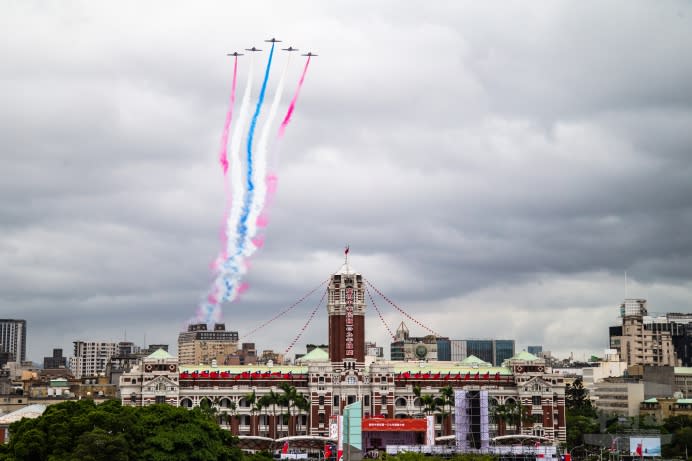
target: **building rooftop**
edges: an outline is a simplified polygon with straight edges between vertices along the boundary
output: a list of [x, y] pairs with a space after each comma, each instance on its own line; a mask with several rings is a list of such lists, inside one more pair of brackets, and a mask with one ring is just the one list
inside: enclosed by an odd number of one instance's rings
[[174, 357], [168, 353], [168, 352], [161, 348], [146, 357], [147, 359], [158, 360], [164, 360], [173, 359]]
[[476, 366], [482, 366], [486, 367], [493, 366], [488, 362], [484, 361], [474, 355], [469, 355], [469, 356], [465, 358], [460, 362], [459, 361], [459, 365]]
[[46, 409], [46, 405], [38, 404], [34, 404], [22, 408], [4, 415], [0, 416], [0, 425], [7, 425], [20, 420], [24, 418], [28, 418], [32, 419], [40, 416], [44, 413]]
[[327, 351], [316, 346], [312, 351], [296, 360], [296, 363], [300, 364], [307, 362], [329, 362], [329, 355]]

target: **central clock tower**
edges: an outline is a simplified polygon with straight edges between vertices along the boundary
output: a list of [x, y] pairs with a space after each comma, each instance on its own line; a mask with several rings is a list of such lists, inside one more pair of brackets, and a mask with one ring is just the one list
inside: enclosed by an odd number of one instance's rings
[[336, 368], [363, 368], [365, 359], [365, 291], [363, 278], [361, 274], [357, 273], [350, 268], [347, 260], [340, 270], [331, 276], [328, 288], [328, 298], [327, 307], [329, 319], [329, 359]]

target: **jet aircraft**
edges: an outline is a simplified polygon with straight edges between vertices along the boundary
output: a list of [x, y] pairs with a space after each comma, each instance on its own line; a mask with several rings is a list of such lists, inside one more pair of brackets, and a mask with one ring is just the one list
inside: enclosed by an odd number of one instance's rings
[[291, 52], [294, 51], [300, 51], [296, 48], [292, 48], [294, 47], [290, 46], [287, 48], [282, 49], [282, 50]]
[[232, 53], [227, 54], [227, 56], [233, 56], [237, 57], [239, 56], [243, 56], [243, 54], [242, 53], [234, 52]]
[[257, 49], [254, 45], [252, 48], [249, 48], [245, 49], [246, 51], [255, 52], [262, 51], [261, 49]]
[[265, 40], [265, 42], [269, 42], [274, 43], [281, 42], [281, 40], [278, 40], [274, 38], [272, 38], [268, 40]]
[[313, 52], [309, 52], [305, 54], [302, 54], [302, 56], [306, 56], [310, 57], [315, 56], [319, 56], [316, 54], [311, 53]]

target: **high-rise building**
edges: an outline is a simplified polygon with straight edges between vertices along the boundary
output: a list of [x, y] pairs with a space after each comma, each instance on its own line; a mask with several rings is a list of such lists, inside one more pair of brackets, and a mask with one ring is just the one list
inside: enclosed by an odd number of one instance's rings
[[75, 377], [80, 378], [86, 376], [94, 376], [105, 373], [107, 365], [111, 357], [118, 354], [118, 343], [113, 342], [93, 341], [73, 341], [74, 347], [73, 355], [69, 360], [69, 367]]
[[445, 338], [437, 337], [437, 360], [442, 361], [451, 361], [451, 341], [449, 338]]
[[22, 362], [26, 361], [26, 320], [8, 319], [0, 319], [0, 352], [12, 354], [13, 360], [17, 362]]
[[67, 364], [67, 358], [62, 356], [63, 350], [60, 348], [53, 349], [53, 353], [52, 357], [44, 357], [43, 368], [46, 369], [51, 369], [66, 368]]
[[647, 303], [646, 299], [625, 299], [620, 306], [620, 313], [623, 321], [620, 326], [610, 327], [610, 347], [616, 350], [622, 360], [626, 362], [628, 366], [635, 365], [659, 365], [677, 366], [681, 365], [681, 361], [677, 358], [673, 343], [671, 331], [672, 324], [664, 317], [653, 318], [648, 316]]
[[543, 351], [542, 345], [534, 345], [532, 346], [528, 346], [527, 348], [527, 352], [536, 356], [541, 356], [541, 355]]
[[504, 361], [514, 356], [515, 352], [515, 341], [506, 339], [472, 339], [467, 340], [460, 340], [464, 345], [461, 347], [457, 346], [458, 350], [464, 351], [464, 356], [460, 359], [452, 359], [455, 360], [462, 360], [467, 357], [472, 355], [482, 360], [495, 366], [501, 366]]
[[496, 366], [500, 366], [505, 360], [509, 359], [514, 356], [515, 352], [515, 340], [499, 339], [494, 340], [493, 364]]
[[224, 323], [218, 323], [214, 325], [213, 331], [207, 329], [207, 325], [203, 323], [189, 325], [187, 332], [180, 332], [178, 339], [178, 359], [181, 364], [210, 364], [214, 361], [219, 364], [225, 363], [226, 358], [237, 353], [239, 336], [237, 331], [227, 331]]
[[371, 356], [379, 358], [384, 358], [383, 346], [379, 346], [374, 342], [370, 342], [366, 341], [365, 346], [366, 354], [367, 356]]

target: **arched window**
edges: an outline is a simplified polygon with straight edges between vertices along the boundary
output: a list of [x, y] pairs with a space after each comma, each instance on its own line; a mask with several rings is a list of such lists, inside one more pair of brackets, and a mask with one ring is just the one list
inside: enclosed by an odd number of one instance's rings
[[180, 406], [186, 408], [191, 408], [192, 406], [192, 400], [188, 398], [185, 398], [180, 401]]
[[395, 404], [396, 407], [406, 407], [407, 405], [406, 399], [402, 397], [396, 399]]
[[323, 395], [320, 395], [318, 398], [318, 405], [323, 406], [324, 404], [325, 399]]

